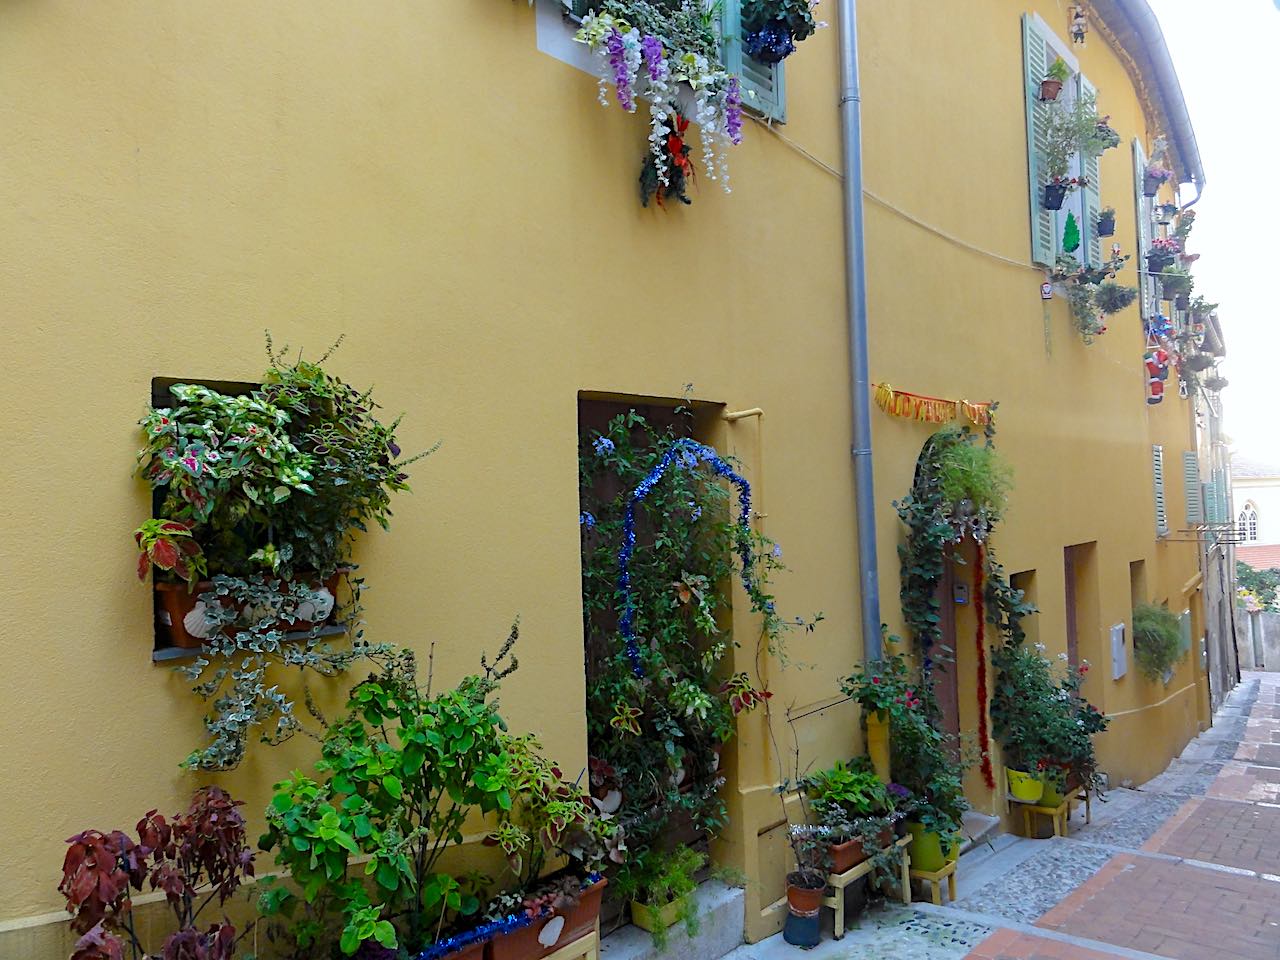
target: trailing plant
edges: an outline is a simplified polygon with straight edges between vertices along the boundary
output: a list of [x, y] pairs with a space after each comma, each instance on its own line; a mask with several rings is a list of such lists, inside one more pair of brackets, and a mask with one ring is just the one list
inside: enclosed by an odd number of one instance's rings
[[1093, 295], [1094, 301], [1097, 307], [1102, 313], [1110, 315], [1120, 312], [1134, 303], [1138, 295], [1137, 289], [1110, 281], [1106, 281], [1098, 285]]
[[701, 0], [605, 0], [585, 16], [574, 40], [585, 44], [603, 61], [598, 101], [607, 107], [606, 76], [614, 83], [617, 103], [627, 112], [635, 112], [639, 103], [646, 103], [649, 116], [649, 153], [642, 182], [652, 176], [659, 186], [648, 192], [683, 197], [684, 182], [691, 173], [685, 146], [673, 150], [670, 139], [673, 134], [680, 140], [678, 100], [682, 86], [691, 90], [694, 107], [691, 119], [698, 124], [704, 173], [730, 191], [726, 147], [742, 142], [742, 93], [738, 78], [729, 74], [720, 62], [715, 10]]
[[1000, 458], [992, 444], [977, 443], [975, 435], [966, 430], [944, 428], [941, 452], [938, 461], [938, 474], [943, 498], [950, 503], [954, 512], [965, 502], [989, 523], [995, 523], [1002, 515], [1012, 483], [1012, 469]]
[[[69, 838], [59, 890], [66, 899], [72, 930], [82, 935], [76, 944], [72, 960], [122, 960], [126, 946], [133, 960], [155, 956], [168, 960], [232, 960], [242, 937], [225, 917], [202, 930], [196, 924], [203, 910], [215, 901], [222, 907], [246, 879], [254, 875], [253, 853], [245, 843], [245, 823], [237, 808], [242, 805], [219, 787], [208, 786], [197, 789], [186, 812], [167, 818], [152, 809], [138, 821], [136, 839], [123, 832], [88, 830]], [[164, 893], [178, 928], [164, 937], [158, 953], [149, 952], [134, 918], [131, 890], [141, 892], [145, 884]]]
[[1166, 296], [1170, 297], [1186, 295], [1190, 293], [1194, 284], [1192, 276], [1187, 269], [1177, 266], [1166, 266], [1161, 272], [1159, 277]]
[[[784, 569], [781, 548], [753, 530], [740, 515], [747, 488], [738, 488], [737, 505], [722, 480], [733, 468], [709, 448], [650, 424], [633, 410], [612, 419], [603, 434], [584, 437], [580, 451], [584, 626], [588, 655], [588, 732], [591, 757], [611, 767], [624, 790], [618, 818], [633, 849], [648, 847], [676, 813], [714, 834], [722, 826], [726, 812], [718, 795], [718, 748], [734, 732], [737, 715], [767, 702], [769, 691], [755, 687], [745, 673], [725, 677], [725, 662], [733, 643], [729, 620], [729, 584], [736, 578], [747, 592], [750, 614], [761, 621], [759, 647], [787, 659], [785, 639], [790, 630], [811, 630], [816, 620], [782, 620], [768, 586], [771, 574]], [[620, 558], [624, 555], [627, 590], [620, 589]]]
[[[1065, 253], [1058, 255], [1050, 280], [1064, 285], [1072, 321], [1086, 345], [1107, 331], [1102, 315], [1114, 312], [1105, 308], [1116, 304], [1119, 291], [1127, 289], [1109, 283], [1129, 260], [1129, 255], [1121, 255], [1119, 245], [1114, 244], [1110, 258], [1095, 266], [1083, 265], [1072, 255]], [[1108, 288], [1104, 294], [1105, 306], [1099, 300], [1099, 294], [1105, 284]]]
[[[412, 954], [433, 943], [453, 925], [463, 925], [479, 911], [481, 877], [458, 877], [440, 867], [448, 848], [464, 843], [462, 828], [470, 814], [511, 810], [513, 799], [509, 739], [494, 695], [502, 680], [517, 668], [511, 652], [519, 632], [515, 626], [492, 664], [481, 658], [482, 673], [464, 678], [455, 688], [433, 694], [430, 675], [422, 686], [413, 652], [405, 649], [386, 661], [384, 669], [352, 689], [345, 714], [328, 729], [316, 767], [318, 779], [298, 772], [279, 784], [266, 813], [267, 829], [258, 843], [261, 850], [275, 850], [275, 862], [289, 871], [300, 892], [277, 884], [260, 898], [260, 911], [268, 917], [288, 916], [302, 902], [311, 908], [310, 923], [294, 927], [298, 947], [307, 947], [336, 925], [341, 953], [351, 956], [369, 939], [389, 948], [404, 947]], [[363, 878], [347, 876], [355, 858], [364, 862]]]
[[1053, 664], [1042, 655], [1045, 645], [1007, 642], [994, 650], [992, 660], [997, 673], [995, 691], [990, 703], [995, 735], [1002, 745], [1007, 766], [1030, 773], [1041, 772], [1053, 776], [1061, 788], [1070, 778], [1091, 789], [1095, 786], [1096, 762], [1092, 737], [1106, 728], [1108, 720], [1081, 696], [1079, 690], [1088, 666], [1087, 662], [1076, 669], [1068, 664], [1066, 654], [1060, 654], [1061, 672], [1055, 671]]
[[1194, 226], [1196, 217], [1196, 211], [1191, 209], [1184, 209], [1178, 217], [1178, 221], [1173, 232], [1173, 236], [1182, 242], [1183, 247], [1185, 248], [1185, 242]]
[[1165, 606], [1151, 603], [1143, 603], [1135, 606], [1133, 613], [1133, 631], [1135, 659], [1141, 673], [1148, 679], [1153, 681], [1163, 679], [1181, 658], [1181, 630], [1178, 617]]
[[[678, 903], [677, 922], [682, 923], [690, 937], [696, 936], [700, 928], [700, 919], [696, 901], [693, 894], [697, 886], [697, 874], [706, 866], [708, 859], [706, 854], [692, 847], [681, 845], [670, 851], [654, 847], [644, 849], [630, 859], [619, 872], [615, 882], [620, 896], [638, 901], [656, 910], [673, 903]], [[653, 943], [660, 952], [666, 948], [669, 938], [669, 931], [662, 923], [656, 923], [652, 932]]]
[[741, 9], [743, 50], [753, 59], [764, 64], [774, 64], [780, 62], [794, 52], [797, 44], [812, 35], [820, 25], [814, 17], [811, 0], [745, 0]]

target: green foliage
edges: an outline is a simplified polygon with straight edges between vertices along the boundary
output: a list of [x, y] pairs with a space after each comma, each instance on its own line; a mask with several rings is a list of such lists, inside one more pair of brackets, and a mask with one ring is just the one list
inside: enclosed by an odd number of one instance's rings
[[1110, 281], [1106, 281], [1098, 285], [1093, 295], [1094, 302], [1098, 310], [1109, 315], [1117, 313], [1125, 309], [1135, 301], [1138, 295], [1138, 289]]
[[1236, 561], [1237, 585], [1239, 589], [1251, 593], [1264, 609], [1273, 610], [1277, 608], [1277, 592], [1280, 588], [1280, 569], [1256, 570], [1242, 561]]
[[[726, 659], [732, 644], [729, 591], [744, 553], [749, 557], [750, 611], [761, 622], [760, 647], [786, 659], [785, 636], [790, 629], [811, 630], [815, 621], [782, 621], [769, 592], [769, 575], [783, 569], [780, 548], [754, 531], [745, 538], [734, 518], [731, 491], [705, 463], [672, 467], [636, 506], [636, 543], [630, 563], [635, 628], [645, 679], [636, 678], [617, 626], [621, 600], [617, 582], [626, 500], [679, 439], [676, 430], [655, 427], [634, 411], [614, 417], [602, 435], [583, 436], [580, 452], [580, 478], [584, 624], [590, 661], [587, 712], [591, 756], [612, 766], [623, 789], [623, 806], [617, 814], [634, 849], [649, 845], [677, 811], [713, 833], [723, 825], [726, 811], [718, 795], [717, 747], [734, 734], [736, 713], [762, 703], [768, 692], [752, 689], [746, 675], [727, 676]], [[694, 786], [680, 792], [681, 772]]]
[[709, 3], [704, 0], [602, 0], [597, 8], [601, 11], [622, 20], [640, 31], [661, 38], [666, 48], [679, 54], [692, 53], [706, 58], [713, 68], [721, 65], [720, 44], [716, 33], [720, 9], [720, 2]]
[[1070, 68], [1062, 56], [1057, 56], [1046, 72], [1046, 78], [1058, 81], [1065, 84], [1070, 79], [1071, 75]]
[[[879, 713], [889, 720], [901, 713], [915, 708], [919, 701], [912, 684], [909, 669], [904, 658], [898, 654], [878, 660], [867, 661], [855, 669], [849, 677], [841, 681], [841, 691], [860, 705], [864, 714]], [[898, 643], [897, 639], [885, 635], [886, 644]]]
[[1064, 228], [1062, 243], [1062, 249], [1067, 252], [1072, 253], [1079, 249], [1081, 242], [1081, 237], [1079, 225], [1073, 213], [1068, 212]]
[[800, 42], [812, 35], [817, 30], [817, 23], [812, 13], [811, 0], [744, 0], [741, 7], [741, 17], [743, 30], [747, 32], [758, 31], [771, 24], [783, 24], [795, 42]]
[[1190, 272], [1182, 267], [1172, 265], [1164, 267], [1160, 274], [1160, 281], [1166, 296], [1180, 296], [1189, 294], [1194, 286], [1194, 281]]
[[1045, 127], [1043, 161], [1047, 177], [1069, 178], [1072, 158], [1079, 155], [1082, 161], [1100, 156], [1104, 150], [1115, 145], [1114, 134], [1098, 114], [1094, 94], [1082, 93], [1069, 103], [1061, 98], [1048, 104], [1048, 117]]
[[1142, 602], [1133, 608], [1133, 634], [1135, 659], [1141, 673], [1148, 679], [1153, 681], [1163, 679], [1181, 657], [1181, 631], [1178, 617], [1165, 606]]
[[[516, 665], [506, 660], [517, 636], [515, 628], [492, 667], [482, 659], [484, 674], [466, 677], [455, 688], [436, 694], [419, 685], [413, 652], [402, 651], [379, 673], [352, 689], [345, 714], [328, 730], [314, 778], [299, 772], [279, 784], [266, 812], [267, 830], [258, 843], [262, 850], [275, 850], [275, 863], [288, 870], [316, 919], [298, 934], [299, 949], [318, 943], [317, 933], [338, 926], [341, 952], [350, 956], [369, 938], [387, 946], [404, 945], [411, 954], [434, 942], [442, 927], [478, 911], [477, 878], [458, 878], [440, 869], [441, 856], [464, 841], [462, 828], [470, 812], [510, 811], [514, 802], [508, 739], [493, 693]], [[259, 904], [268, 917], [287, 913], [294, 895], [276, 890]], [[355, 857], [363, 859], [363, 879], [347, 876]]]
[[1045, 771], [1062, 780], [1072, 776], [1085, 786], [1092, 786], [1097, 767], [1092, 737], [1106, 728], [1107, 719], [1078, 694], [1087, 664], [1076, 670], [1065, 664], [1066, 654], [1060, 655], [1063, 665], [1062, 676], [1056, 673], [1052, 663], [1042, 656], [1043, 645], [1027, 646], [1021, 643], [1007, 642], [994, 650], [992, 660], [997, 676], [990, 707], [995, 735], [1003, 747], [1006, 766], [1032, 773]]
[[806, 777], [800, 784], [821, 818], [823, 811], [834, 809], [844, 813], [848, 818], [861, 818], [886, 815], [892, 811], [893, 805], [885, 786], [872, 771], [865, 769], [856, 769], [841, 761], [837, 761], [833, 766]]
[[967, 500], [978, 511], [995, 520], [1002, 515], [1012, 483], [1012, 472], [990, 443], [978, 444], [973, 434], [967, 430], [948, 428], [941, 431], [941, 451], [938, 460], [938, 474], [943, 498], [953, 506]]
[[[618, 895], [626, 899], [634, 899], [656, 910], [671, 903], [680, 902], [676, 921], [683, 924], [690, 937], [695, 936], [700, 928], [700, 920], [693, 894], [697, 886], [697, 874], [707, 865], [707, 855], [689, 846], [679, 846], [671, 851], [654, 848], [644, 850], [630, 860], [619, 872], [616, 882]], [[669, 930], [658, 923], [652, 933], [655, 946], [659, 951], [666, 949], [669, 938]]]

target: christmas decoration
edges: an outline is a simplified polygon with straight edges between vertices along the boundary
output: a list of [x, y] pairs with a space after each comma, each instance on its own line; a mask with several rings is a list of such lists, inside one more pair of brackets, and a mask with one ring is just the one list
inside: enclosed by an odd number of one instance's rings
[[984, 545], [981, 540], [976, 540], [976, 550], [974, 596], [974, 609], [976, 620], [977, 684], [978, 700], [978, 730], [981, 772], [988, 789], [995, 789], [995, 782], [989, 750], [987, 661], [985, 642], [985, 591], [986, 559]]
[[1143, 360], [1147, 375], [1147, 405], [1156, 405], [1162, 402], [1169, 370], [1170, 354], [1163, 347], [1157, 346], [1146, 351]]
[[1089, 28], [1086, 11], [1082, 4], [1074, 4], [1071, 9], [1070, 34], [1073, 42], [1084, 45], [1086, 41], [1086, 36]]
[[1062, 248], [1065, 252], [1072, 253], [1079, 249], [1081, 242], [1081, 236], [1078, 223], [1073, 213], [1068, 212], [1064, 228], [1062, 243]]
[[975, 426], [986, 426], [990, 421], [992, 401], [974, 402], [933, 397], [894, 389], [887, 383], [873, 384], [875, 401], [887, 414], [932, 423], [949, 423], [962, 414]]

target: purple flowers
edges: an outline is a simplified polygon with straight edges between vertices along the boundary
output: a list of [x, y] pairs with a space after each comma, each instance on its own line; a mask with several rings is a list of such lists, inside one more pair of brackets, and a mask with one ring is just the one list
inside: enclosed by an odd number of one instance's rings
[[615, 451], [615, 445], [613, 441], [600, 435], [593, 443], [593, 449], [598, 456], [604, 456]]
[[784, 22], [775, 21], [756, 31], [744, 34], [743, 39], [743, 48], [750, 57], [760, 63], [772, 65], [780, 62], [794, 52], [796, 48], [789, 29]]
[[596, 524], [596, 520], [590, 512], [583, 511], [580, 515], [580, 526], [584, 526], [588, 528], [593, 528]]
[[614, 80], [619, 103], [628, 113], [635, 110], [634, 96], [631, 87], [631, 77], [622, 34], [614, 27], [609, 32], [606, 39], [606, 46], [609, 62], [614, 74]]
[[725, 98], [725, 116], [726, 132], [734, 146], [740, 144], [742, 140], [742, 129], [741, 92], [738, 77], [730, 77], [727, 86]]
[[660, 40], [652, 35], [645, 35], [641, 40], [641, 48], [644, 59], [648, 66], [649, 80], [656, 81], [660, 79], [663, 60], [663, 48]]

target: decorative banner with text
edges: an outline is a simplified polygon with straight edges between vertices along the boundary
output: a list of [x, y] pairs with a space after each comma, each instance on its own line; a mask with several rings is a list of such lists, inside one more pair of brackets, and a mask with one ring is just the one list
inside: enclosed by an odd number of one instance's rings
[[873, 384], [876, 403], [887, 413], [896, 416], [932, 423], [948, 423], [962, 415], [976, 426], [985, 426], [990, 422], [992, 401], [974, 402], [928, 396], [894, 389], [887, 383]]

